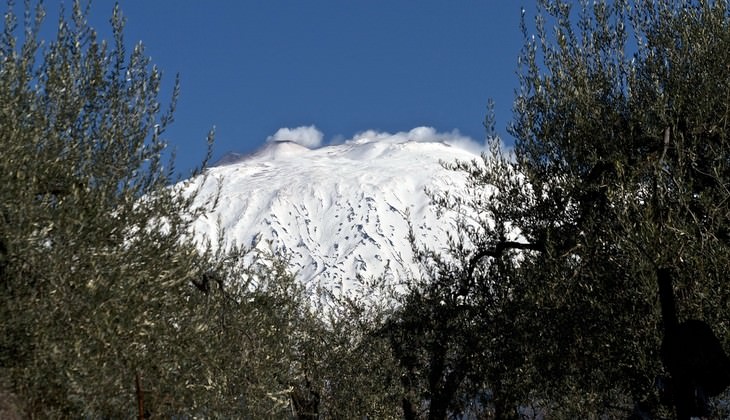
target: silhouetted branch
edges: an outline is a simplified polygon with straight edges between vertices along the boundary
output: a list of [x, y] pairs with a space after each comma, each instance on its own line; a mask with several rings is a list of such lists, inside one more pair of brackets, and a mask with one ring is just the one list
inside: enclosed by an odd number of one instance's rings
[[135, 372], [135, 379], [136, 393], [138, 409], [138, 419], [143, 420], [145, 417], [144, 406], [144, 402], [143, 391], [141, 385], [141, 381], [139, 372]]
[[468, 268], [467, 269], [468, 277], [470, 280], [478, 263], [485, 257], [499, 258], [506, 250], [528, 250], [544, 252], [545, 248], [544, 244], [540, 243], [527, 243], [503, 240], [496, 244], [493, 248], [483, 249], [478, 252], [470, 259]]

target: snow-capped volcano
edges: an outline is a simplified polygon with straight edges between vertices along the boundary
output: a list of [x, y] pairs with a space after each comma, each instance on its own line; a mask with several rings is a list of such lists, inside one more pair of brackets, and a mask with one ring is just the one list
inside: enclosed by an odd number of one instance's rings
[[205, 199], [220, 190], [219, 206], [210, 214], [195, 223], [195, 232], [214, 241], [218, 234], [218, 223], [223, 228], [226, 241], [248, 246], [265, 247], [288, 257], [297, 277], [309, 287], [322, 286], [334, 291], [355, 288], [357, 275], [367, 278], [384, 275], [396, 279], [417, 272], [408, 238], [408, 220], [412, 223], [418, 242], [438, 248], [444, 245], [447, 231], [453, 228], [452, 220], [438, 216], [424, 189], [457, 191], [464, 188], [464, 174], [444, 169], [440, 161], [475, 160], [479, 155], [443, 141], [429, 141], [416, 135], [430, 129], [420, 128], [410, 132], [391, 135], [366, 132], [342, 144], [312, 149], [291, 141], [270, 141], [260, 150], [250, 155], [224, 158], [223, 164], [210, 168], [200, 199]]

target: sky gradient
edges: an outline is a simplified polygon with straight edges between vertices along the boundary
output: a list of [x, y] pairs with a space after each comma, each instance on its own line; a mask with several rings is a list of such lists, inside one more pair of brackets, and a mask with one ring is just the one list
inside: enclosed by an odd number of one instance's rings
[[[181, 94], [175, 120], [166, 137], [177, 155], [177, 170], [185, 175], [202, 159], [205, 149], [205, 137], [211, 126], [217, 128], [213, 161], [230, 151], [247, 153], [255, 150], [280, 129], [314, 125], [322, 134], [322, 144], [336, 143], [364, 131], [406, 132], [418, 126], [432, 126], [439, 132], [457, 131], [477, 141], [485, 140], [483, 122], [489, 97], [496, 101], [497, 130], [510, 143], [506, 131], [517, 81], [517, 59], [522, 43], [519, 25], [521, 3], [508, 0], [413, 1], [397, 0], [280, 0], [264, 1], [122, 0], [118, 1], [127, 20], [125, 37], [128, 47], [141, 40], [154, 63], [164, 71], [165, 103], [177, 72], [181, 77]], [[105, 0], [93, 1], [90, 22], [102, 36], [108, 37], [108, 20], [115, 2]], [[56, 17], [50, 14], [48, 23], [52, 27]]]

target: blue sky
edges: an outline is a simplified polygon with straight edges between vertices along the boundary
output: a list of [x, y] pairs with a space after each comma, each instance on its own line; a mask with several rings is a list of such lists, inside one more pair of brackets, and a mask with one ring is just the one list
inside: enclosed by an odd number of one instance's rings
[[[440, 132], [456, 131], [482, 142], [486, 133], [482, 125], [489, 97], [496, 101], [497, 130], [506, 137], [505, 128], [511, 118], [511, 105], [518, 82], [515, 72], [522, 39], [519, 29], [520, 3], [509, 0], [338, 0], [196, 1], [190, 0], [118, 1], [127, 20], [125, 35], [128, 46], [141, 40], [154, 63], [163, 70], [167, 88], [171, 87], [176, 73], [181, 75], [181, 94], [174, 125], [166, 132], [170, 145], [177, 151], [177, 169], [185, 174], [203, 158], [206, 132], [213, 126], [217, 127], [214, 160], [231, 151], [246, 153], [255, 150], [280, 128], [315, 125], [323, 134], [323, 144], [340, 141], [366, 130], [397, 132], [428, 125]], [[104, 35], [114, 2], [97, 0], [92, 3], [91, 24]], [[50, 25], [56, 18], [49, 16]]]

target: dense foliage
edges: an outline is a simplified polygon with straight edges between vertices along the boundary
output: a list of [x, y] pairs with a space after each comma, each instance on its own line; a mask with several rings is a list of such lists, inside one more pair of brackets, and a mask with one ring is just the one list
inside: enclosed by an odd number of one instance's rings
[[[462, 200], [446, 195], [435, 197], [439, 207], [464, 215], [445, 256], [425, 249], [420, 256], [430, 270], [430, 278], [413, 288], [397, 322], [402, 340], [396, 334], [394, 350], [405, 370], [419, 369], [421, 384], [410, 380], [403, 391], [428, 404], [413, 405], [432, 418], [443, 418], [441, 406], [453, 413], [465, 411], [459, 399], [465, 395], [499, 418], [542, 413], [553, 417], [594, 416], [665, 415], [671, 410], [656, 380], [666, 374], [659, 356], [661, 325], [656, 272], [660, 266], [674, 271], [680, 319], [700, 318], [709, 324], [726, 349], [730, 349], [727, 271], [730, 261], [730, 17], [727, 1], [680, 0], [667, 2], [643, 1], [594, 2], [540, 1], [533, 31], [527, 27], [527, 14], [523, 15], [524, 48], [520, 57], [520, 85], [515, 104], [515, 119], [510, 129], [516, 140], [512, 155], [504, 154], [497, 141], [483, 162], [463, 162], [452, 166], [469, 174], [470, 199]], [[462, 389], [448, 382], [455, 374]]]

